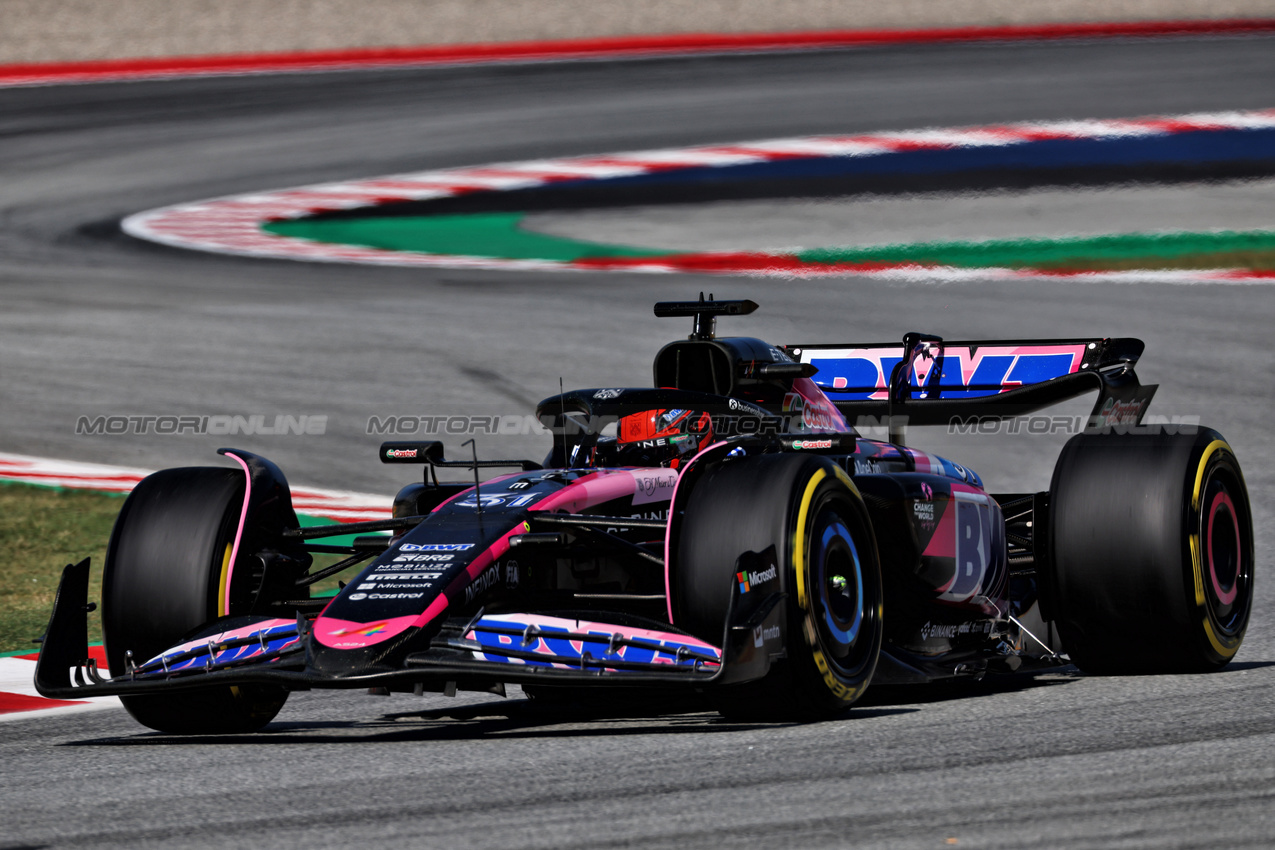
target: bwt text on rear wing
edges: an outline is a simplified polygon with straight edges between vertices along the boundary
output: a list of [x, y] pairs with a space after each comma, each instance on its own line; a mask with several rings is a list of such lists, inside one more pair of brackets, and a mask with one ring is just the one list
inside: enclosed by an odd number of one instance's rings
[[1140, 384], [1133, 368], [1145, 347], [1141, 340], [1131, 338], [1085, 339], [954, 341], [919, 333], [907, 333], [901, 343], [788, 345], [783, 348], [796, 360], [819, 368], [814, 380], [847, 417], [868, 417], [891, 422], [892, 440], [898, 419], [898, 437], [902, 439], [902, 424], [938, 425], [969, 418], [1002, 419], [1024, 415], [1097, 389], [1098, 395], [1090, 422], [1098, 426], [1139, 425], [1157, 386]]

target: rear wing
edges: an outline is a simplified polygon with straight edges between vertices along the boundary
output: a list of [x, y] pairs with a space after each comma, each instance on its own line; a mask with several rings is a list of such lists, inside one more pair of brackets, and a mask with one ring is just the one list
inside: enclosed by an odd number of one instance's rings
[[1140, 385], [1133, 368], [1144, 349], [1143, 341], [1131, 338], [969, 341], [946, 341], [936, 336], [909, 332], [901, 343], [792, 345], [782, 347], [795, 360], [818, 367], [814, 380], [845, 416], [884, 419], [897, 424], [932, 425], [1003, 419], [1024, 415], [1095, 390], [1099, 393], [1090, 422], [1099, 427], [1140, 424], [1157, 385]]

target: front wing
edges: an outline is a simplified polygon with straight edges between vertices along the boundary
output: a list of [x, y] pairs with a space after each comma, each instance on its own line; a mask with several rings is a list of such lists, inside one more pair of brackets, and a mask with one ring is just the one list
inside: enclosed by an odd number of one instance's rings
[[336, 676], [317, 670], [311, 662], [310, 622], [300, 615], [295, 622], [273, 619], [234, 628], [179, 645], [154, 658], [105, 678], [88, 655], [87, 630], [89, 561], [65, 567], [37, 664], [35, 684], [42, 696], [64, 699], [151, 693], [223, 685], [270, 684], [294, 690], [379, 687], [399, 690], [456, 688], [490, 690], [493, 685], [541, 683], [628, 686], [706, 686], [744, 682], [765, 677], [772, 661], [783, 656], [783, 643], [762, 640], [762, 634], [786, 633], [784, 594], [772, 594], [747, 621], [735, 623], [732, 603], [719, 647], [682, 633], [532, 614], [506, 614], [448, 619], [426, 648], [407, 655], [399, 666], [375, 668], [355, 674]]

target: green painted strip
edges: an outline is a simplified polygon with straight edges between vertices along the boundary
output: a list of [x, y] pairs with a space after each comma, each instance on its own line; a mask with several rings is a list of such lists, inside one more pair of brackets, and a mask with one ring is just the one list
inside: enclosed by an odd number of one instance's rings
[[802, 261], [821, 264], [840, 263], [873, 263], [939, 265], [960, 267], [1063, 268], [1073, 267], [1098, 268], [1206, 267], [1199, 260], [1227, 258], [1226, 266], [1239, 265], [1254, 268], [1275, 268], [1275, 231], [1225, 231], [1215, 233], [1121, 234], [1086, 238], [995, 240], [976, 242], [936, 242], [865, 247], [821, 248], [798, 252], [794, 255]]
[[433, 216], [384, 217], [341, 219], [304, 219], [275, 222], [262, 226], [265, 231], [283, 236], [308, 239], [317, 242], [355, 245], [396, 251], [512, 259], [549, 260], [567, 262], [583, 258], [613, 256], [634, 257], [666, 255], [671, 252], [585, 242], [525, 231], [519, 227], [526, 214], [515, 212]]
[[[978, 268], [995, 267], [1053, 269], [1230, 268], [1275, 269], [1275, 231], [1225, 231], [1212, 233], [1136, 233], [1061, 239], [1039, 238], [969, 242], [934, 242], [815, 248], [790, 254], [801, 262], [815, 264], [912, 264]], [[582, 259], [612, 257], [622, 258], [670, 256], [674, 251], [593, 243], [521, 230], [524, 213], [506, 213], [282, 221], [264, 225], [268, 232], [326, 243], [359, 245], [391, 250], [482, 257], [569, 262]]]

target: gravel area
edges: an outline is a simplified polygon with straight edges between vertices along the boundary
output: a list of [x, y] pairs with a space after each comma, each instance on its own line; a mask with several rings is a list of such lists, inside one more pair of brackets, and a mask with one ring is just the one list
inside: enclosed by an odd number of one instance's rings
[[1208, 19], [1275, 16], [1274, 0], [1031, 0], [806, 0], [529, 0], [109, 0], [0, 0], [0, 64], [159, 56], [316, 50], [381, 46], [492, 42], [685, 32], [727, 32], [936, 27], [1082, 21]]

